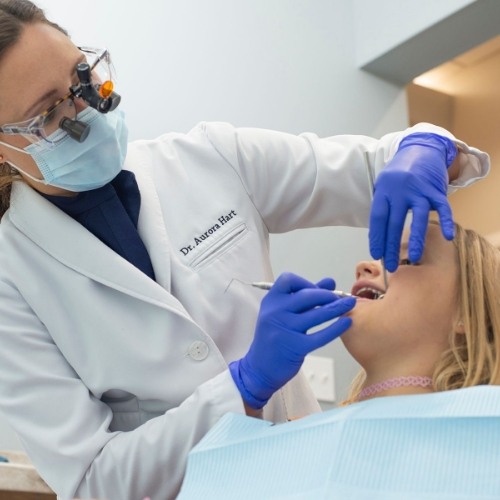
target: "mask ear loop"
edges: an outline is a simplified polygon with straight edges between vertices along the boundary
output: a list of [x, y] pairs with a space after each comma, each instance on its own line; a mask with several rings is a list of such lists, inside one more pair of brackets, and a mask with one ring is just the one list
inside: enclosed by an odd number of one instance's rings
[[[16, 151], [19, 152], [29, 155], [29, 153], [23, 149], [9, 144], [2, 141], [0, 141], [0, 144]], [[3, 158], [3, 155], [0, 156]]]
[[[24, 175], [35, 182], [45, 185], [48, 185], [48, 182], [44, 179], [39, 179], [28, 173], [22, 169], [12, 162], [4, 159], [3, 155], [0, 155], [2, 159], [3, 163], [7, 163], [9, 165], [18, 172], [22, 173]], [[22, 149], [12, 145], [6, 143], [0, 140], [0, 144], [10, 148], [16, 151], [29, 155], [29, 153]]]
[[10, 161], [3, 161], [9, 165], [19, 173], [21, 173], [33, 181], [37, 183], [45, 185], [49, 185], [49, 183], [44, 179], [39, 179], [28, 173], [22, 169], [12, 162]]

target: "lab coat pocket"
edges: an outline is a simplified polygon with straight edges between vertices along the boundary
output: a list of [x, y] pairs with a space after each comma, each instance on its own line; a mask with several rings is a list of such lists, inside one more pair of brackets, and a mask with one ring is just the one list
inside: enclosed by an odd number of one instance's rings
[[198, 270], [209, 264], [220, 257], [237, 243], [248, 233], [248, 229], [245, 223], [240, 223], [219, 236], [215, 241], [203, 248], [201, 252], [193, 256], [193, 258], [190, 262], [190, 265], [193, 269]]

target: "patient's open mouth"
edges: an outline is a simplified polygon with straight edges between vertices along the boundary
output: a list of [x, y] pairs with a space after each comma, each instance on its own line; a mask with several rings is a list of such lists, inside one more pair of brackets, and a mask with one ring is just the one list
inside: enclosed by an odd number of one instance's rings
[[353, 295], [357, 297], [372, 300], [377, 300], [382, 299], [385, 295], [385, 293], [372, 287], [371, 287], [366, 286], [362, 287], [357, 290], [353, 290]]

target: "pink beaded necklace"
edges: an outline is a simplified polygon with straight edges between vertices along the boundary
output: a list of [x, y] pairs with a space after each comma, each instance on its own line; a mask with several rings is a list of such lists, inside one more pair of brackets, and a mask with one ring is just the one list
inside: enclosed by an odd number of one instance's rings
[[357, 398], [358, 401], [390, 389], [409, 386], [420, 387], [426, 388], [432, 385], [432, 378], [423, 376], [402, 376], [393, 378], [368, 386], [361, 390]]

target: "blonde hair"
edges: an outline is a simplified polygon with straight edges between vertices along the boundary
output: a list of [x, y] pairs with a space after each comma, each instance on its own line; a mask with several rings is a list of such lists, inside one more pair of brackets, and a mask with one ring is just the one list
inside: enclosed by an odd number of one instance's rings
[[[464, 326], [465, 333], [453, 332], [450, 337], [449, 348], [443, 352], [435, 367], [433, 375], [433, 390], [444, 391], [480, 385], [500, 385], [500, 251], [473, 230], [465, 229], [456, 223], [454, 243], [458, 258], [458, 285], [457, 296], [460, 318]], [[366, 375], [363, 369], [354, 379], [351, 385], [348, 398], [343, 405], [356, 401], [365, 381]]]

